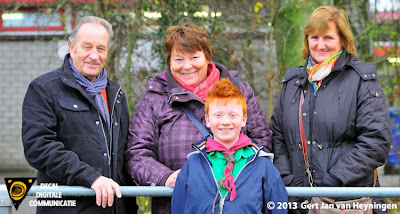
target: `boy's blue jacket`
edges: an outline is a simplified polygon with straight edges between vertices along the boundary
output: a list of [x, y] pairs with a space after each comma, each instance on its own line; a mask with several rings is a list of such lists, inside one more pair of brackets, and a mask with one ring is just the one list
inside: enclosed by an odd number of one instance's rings
[[[237, 188], [237, 195], [234, 201], [230, 202], [230, 193], [221, 198], [211, 167], [211, 163], [207, 157], [205, 151], [205, 147], [206, 139], [192, 145], [197, 151], [188, 155], [188, 159], [179, 174], [177, 179], [172, 198], [172, 214], [191, 213], [212, 214], [214, 199], [215, 201], [215, 213], [244, 214], [275, 213], [287, 213], [286, 209], [278, 209], [279, 205], [287, 203], [288, 199], [288, 195], [282, 180], [278, 171], [268, 157], [272, 157], [272, 154], [261, 151], [261, 147], [253, 143], [250, 145], [256, 154], [248, 158], [248, 161], [235, 180], [235, 184]], [[273, 209], [267, 207], [267, 203], [270, 207], [272, 203], [275, 205]], [[218, 198], [215, 197], [218, 191]]]

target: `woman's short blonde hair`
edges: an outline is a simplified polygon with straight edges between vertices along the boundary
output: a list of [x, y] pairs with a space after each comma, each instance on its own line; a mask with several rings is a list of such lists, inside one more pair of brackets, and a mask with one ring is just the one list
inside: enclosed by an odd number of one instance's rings
[[307, 60], [310, 55], [308, 40], [308, 35], [312, 34], [321, 35], [328, 31], [330, 26], [330, 22], [332, 21], [336, 24], [341, 41], [345, 50], [352, 55], [357, 56], [357, 51], [355, 46], [354, 37], [349, 24], [348, 17], [347, 13], [343, 10], [335, 7], [329, 6], [321, 6], [314, 10], [304, 29], [304, 37], [303, 58]]

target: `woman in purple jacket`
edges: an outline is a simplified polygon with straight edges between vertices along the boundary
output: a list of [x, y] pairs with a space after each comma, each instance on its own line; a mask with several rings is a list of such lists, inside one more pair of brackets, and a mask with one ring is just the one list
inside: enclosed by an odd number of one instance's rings
[[[250, 86], [235, 79], [237, 72], [227, 70], [224, 66], [210, 61], [212, 55], [207, 33], [194, 24], [172, 26], [168, 29], [164, 44], [164, 52], [168, 67], [166, 71], [159, 74], [154, 78], [149, 78], [146, 85], [147, 90], [143, 94], [135, 110], [130, 126], [128, 148], [126, 152], [126, 158], [128, 170], [131, 176], [139, 185], [168, 186], [174, 187], [177, 175], [185, 162], [187, 154], [194, 151], [191, 144], [202, 139], [202, 134], [181, 108], [185, 106], [190, 109], [198, 120], [205, 126], [206, 122], [204, 118], [205, 114], [204, 105], [208, 92], [220, 78], [227, 78], [238, 85], [241, 90], [245, 95], [248, 108], [248, 123], [241, 131], [248, 136], [256, 143], [264, 146], [267, 152], [271, 152], [271, 132], [253, 91]], [[170, 213], [170, 198], [152, 198], [152, 214], [163, 213]]]

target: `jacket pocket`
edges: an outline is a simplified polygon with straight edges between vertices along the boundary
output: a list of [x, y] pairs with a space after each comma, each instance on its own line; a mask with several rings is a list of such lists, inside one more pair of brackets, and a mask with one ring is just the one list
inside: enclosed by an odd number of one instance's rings
[[381, 98], [383, 98], [384, 93], [383, 92], [381, 89], [368, 89], [368, 90], [370, 97]]
[[77, 99], [66, 98], [58, 100], [57, 114], [58, 120], [58, 137], [62, 139], [69, 139], [73, 137], [77, 137], [82, 138], [78, 141], [83, 142], [83, 138], [94, 138], [99, 141], [99, 134], [96, 127], [100, 124], [100, 119], [94, 117], [91, 111], [89, 104]]
[[88, 105], [85, 103], [81, 101], [70, 99], [59, 100], [59, 105], [64, 109], [72, 111], [88, 111], [90, 109]]

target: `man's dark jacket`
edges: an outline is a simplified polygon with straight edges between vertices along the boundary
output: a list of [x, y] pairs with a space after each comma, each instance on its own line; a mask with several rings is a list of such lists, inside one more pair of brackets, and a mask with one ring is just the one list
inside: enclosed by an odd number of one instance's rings
[[373, 170], [384, 164], [389, 152], [391, 143], [391, 132], [389, 115], [382, 88], [378, 81], [375, 65], [363, 62], [343, 51], [331, 72], [322, 82], [320, 89], [316, 93], [308, 80], [308, 76], [305, 66], [292, 68], [288, 72], [282, 81], [283, 87], [271, 120], [271, 128], [273, 132], [273, 150], [275, 157], [274, 163], [280, 172], [286, 186], [309, 186], [306, 174], [299, 128], [299, 103], [301, 89], [304, 94], [304, 103], [302, 107], [302, 115], [308, 154], [315, 186], [326, 186], [339, 187], [343, 186], [364, 187], [370, 187], [373, 183]]
[[[56, 70], [40, 76], [31, 82], [28, 89], [24, 100], [22, 112], [22, 137], [25, 154], [28, 163], [38, 170], [37, 183], [55, 183], [59, 185], [82, 186], [90, 188], [92, 184], [100, 175], [111, 178], [122, 186], [131, 185], [131, 181], [124, 168], [124, 153], [126, 149], [129, 120], [129, 116], [125, 96], [118, 84], [109, 80], [106, 88], [111, 121], [110, 132], [93, 97], [89, 96], [83, 88], [75, 80], [68, 59], [71, 55], [67, 54], [62, 67]], [[103, 208], [96, 205], [95, 197], [63, 197], [63, 199], [76, 200], [76, 207], [37, 207], [37, 213], [47, 213], [68, 214], [77, 213], [114, 214], [136, 213], [137, 208], [135, 198], [125, 197], [121, 199], [116, 198], [112, 208]]]

